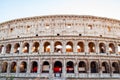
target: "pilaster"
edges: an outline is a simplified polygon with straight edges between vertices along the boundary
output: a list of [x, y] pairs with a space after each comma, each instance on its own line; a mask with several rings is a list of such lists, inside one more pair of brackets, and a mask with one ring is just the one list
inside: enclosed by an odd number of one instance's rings
[[29, 43], [29, 54], [33, 54], [32, 53], [33, 42], [31, 40]]
[[8, 61], [7, 73], [10, 73], [10, 69], [11, 65], [10, 67], [10, 62]]
[[89, 51], [88, 48], [89, 50], [88, 45], [88, 41], [86, 39], [85, 44], [85, 54], [89, 54]]
[[30, 73], [31, 71], [31, 70], [32, 64], [31, 66], [32, 61], [31, 63], [29, 58], [28, 56], [27, 63], [27, 71], [25, 72]]
[[50, 47], [51, 50], [50, 51], [52, 55], [54, 52], [54, 41], [52, 39]]

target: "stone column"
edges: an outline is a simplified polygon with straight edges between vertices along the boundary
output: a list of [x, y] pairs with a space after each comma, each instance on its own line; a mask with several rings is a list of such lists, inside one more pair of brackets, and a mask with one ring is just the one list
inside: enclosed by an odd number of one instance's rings
[[54, 52], [54, 41], [52, 39], [51, 43], [51, 47], [50, 45], [51, 50], [50, 51], [52, 55]]
[[109, 43], [107, 41], [106, 46], [106, 53], [109, 54], [110, 54], [109, 49]]
[[96, 43], [95, 46], [95, 50], [96, 54], [100, 54], [99, 51], [99, 42], [98, 41], [94, 42]]
[[43, 41], [41, 41], [40, 50], [40, 54], [44, 52], [44, 46], [42, 45], [44, 45]]
[[39, 43], [38, 54], [42, 53], [41, 52], [41, 41], [39, 41]]
[[16, 69], [16, 73], [19, 74], [20, 70], [20, 61], [18, 60], [15, 62], [17, 63], [16, 67], [17, 65]]
[[0, 74], [2, 71], [2, 61], [0, 61]]
[[8, 62], [7, 73], [10, 73], [10, 66], [11, 68], [10, 64], [11, 65], [9, 61]]
[[63, 48], [62, 49], [63, 53], [66, 53], [66, 41], [64, 41], [63, 44]]
[[78, 76], [78, 61], [76, 59], [74, 68], [75, 70], [75, 74], [77, 78]]
[[77, 55], [77, 42], [75, 41], [73, 41], [73, 53], [74, 51]]
[[27, 73], [30, 73], [31, 71], [31, 63], [29, 59], [29, 58], [28, 56], [27, 63]]
[[24, 53], [22, 51], [23, 47], [23, 43], [21, 42], [18, 44], [20, 45], [19, 50], [19, 54], [20, 54]]
[[13, 54], [14, 53], [14, 49], [15, 43], [12, 43], [11, 48], [10, 54]]
[[[43, 61], [40, 61], [40, 65], [39, 63], [40, 67], [40, 70], [39, 68], [40, 74], [41, 76], [42, 72]], [[40, 60], [41, 60], [41, 59], [40, 58]]]
[[63, 64], [63, 69], [62, 67], [63, 74], [64, 79], [66, 76], [66, 62], [64, 57]]
[[33, 54], [32, 53], [33, 42], [31, 40], [29, 43], [29, 54]]
[[41, 74], [41, 70], [40, 72], [41, 68], [40, 63], [41, 63], [40, 58], [39, 56], [38, 66], [38, 70], [37, 73]]
[[110, 71], [110, 75], [111, 77], [113, 73], [112, 70], [112, 63], [110, 59], [109, 62], [109, 67]]
[[50, 77], [53, 77], [53, 67], [54, 63], [52, 62], [52, 58], [50, 61], [50, 68], [49, 72], [50, 70], [49, 74], [50, 72]]
[[115, 54], [119, 54], [118, 51], [118, 45], [116, 41], [115, 46]]
[[99, 74], [102, 75], [102, 64], [100, 59], [98, 62], [99, 66], [98, 64], [99, 71]]
[[89, 76], [90, 72], [91, 74], [91, 69], [90, 65], [91, 61], [87, 60], [87, 66], [88, 64], [87, 69], [87, 73], [89, 78]]
[[85, 44], [85, 54], [88, 54], [89, 52], [89, 51], [88, 48], [89, 50], [88, 45], [88, 41], [86, 39]]

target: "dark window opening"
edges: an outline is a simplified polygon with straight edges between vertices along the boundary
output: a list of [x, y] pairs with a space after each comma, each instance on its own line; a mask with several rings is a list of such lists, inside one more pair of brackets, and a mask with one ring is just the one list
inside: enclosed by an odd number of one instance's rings
[[82, 34], [79, 34], [79, 36], [82, 36]]
[[37, 73], [38, 66], [37, 62], [34, 61], [32, 64], [32, 67], [31, 72], [33, 73]]
[[50, 66], [48, 62], [46, 60], [43, 64], [42, 69], [42, 73], [49, 73]]
[[60, 34], [57, 34], [57, 36], [60, 36]]
[[38, 36], [38, 34], [35, 35]]
[[98, 73], [97, 67], [98, 69], [98, 67], [96, 62], [91, 62], [91, 73]]
[[54, 65], [54, 73], [62, 73], [62, 63], [60, 61], [56, 61]]
[[79, 63], [78, 69], [79, 73], [86, 73], [86, 67], [85, 62], [82, 61], [80, 62]]
[[67, 61], [67, 73], [74, 73], [74, 66], [73, 62], [69, 61], [68, 63]]
[[20, 65], [20, 73], [26, 73], [27, 69], [27, 63], [26, 62], [22, 62]]

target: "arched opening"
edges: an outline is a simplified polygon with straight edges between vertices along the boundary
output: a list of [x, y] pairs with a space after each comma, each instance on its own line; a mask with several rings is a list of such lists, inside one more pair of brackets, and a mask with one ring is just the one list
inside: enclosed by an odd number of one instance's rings
[[119, 67], [117, 62], [113, 62], [112, 65], [112, 69], [113, 73], [119, 73]]
[[4, 46], [2, 44], [0, 47], [0, 53], [3, 53]]
[[27, 71], [27, 63], [23, 61], [22, 63], [21, 61], [20, 68], [20, 73], [26, 73]]
[[39, 52], [39, 44], [40, 43], [36, 42], [33, 44], [32, 51], [33, 52]]
[[109, 73], [109, 66], [107, 62], [103, 62], [102, 65], [102, 73]]
[[29, 43], [24, 43], [23, 48], [23, 53], [29, 53]]
[[104, 43], [100, 43], [99, 45], [99, 49], [100, 53], [106, 53], [105, 43], [104, 45]]
[[120, 55], [120, 44], [118, 44], [118, 52]]
[[10, 72], [13, 73], [17, 72], [16, 71], [16, 62], [12, 62], [11, 64], [11, 68]]
[[49, 42], [45, 42], [44, 45], [44, 52], [50, 52], [51, 49], [50, 44]]
[[77, 47], [77, 52], [84, 52], [84, 43], [82, 42], [78, 42]]
[[2, 67], [2, 73], [7, 73], [8, 62], [7, 64], [7, 62], [3, 62]]
[[43, 61], [42, 72], [43, 73], [49, 73], [50, 67], [49, 62], [45, 61], [44, 63]]
[[66, 52], [73, 52], [73, 43], [71, 42], [67, 42], [66, 47]]
[[20, 48], [20, 44], [18, 43], [17, 42], [14, 46], [14, 53], [19, 53]]
[[67, 72], [68, 73], [74, 73], [74, 63], [72, 61], [68, 61], [70, 62], [67, 62], [67, 70], [66, 68]]
[[97, 62], [93, 61], [92, 61], [90, 65], [91, 67], [91, 73], [98, 73], [98, 66]]
[[95, 44], [92, 42], [91, 42], [88, 44], [89, 48], [89, 52], [95, 53]]
[[110, 43], [109, 46], [109, 53], [115, 53], [115, 47], [113, 43]]
[[56, 61], [54, 64], [54, 73], [62, 73], [62, 63], [60, 61]]
[[58, 41], [56, 43], [55, 41], [54, 48], [54, 52], [62, 52], [62, 43]]
[[31, 68], [31, 73], [37, 73], [38, 68], [38, 64], [35, 60], [34, 62], [33, 60]]
[[6, 47], [6, 53], [10, 53], [11, 49], [11, 44], [8, 44]]
[[79, 74], [80, 73], [86, 73], [86, 65], [84, 61], [80, 61], [78, 67]]

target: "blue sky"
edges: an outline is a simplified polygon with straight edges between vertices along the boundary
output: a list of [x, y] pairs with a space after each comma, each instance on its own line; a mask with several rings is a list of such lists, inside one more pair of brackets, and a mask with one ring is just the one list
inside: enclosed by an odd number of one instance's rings
[[26, 17], [33, 16], [50, 15], [62, 14], [66, 14], [83, 15], [91, 15], [96, 16], [107, 17], [111, 18], [120, 19], [120, 0], [0, 0], [0, 23], [6, 21], [13, 19]]

